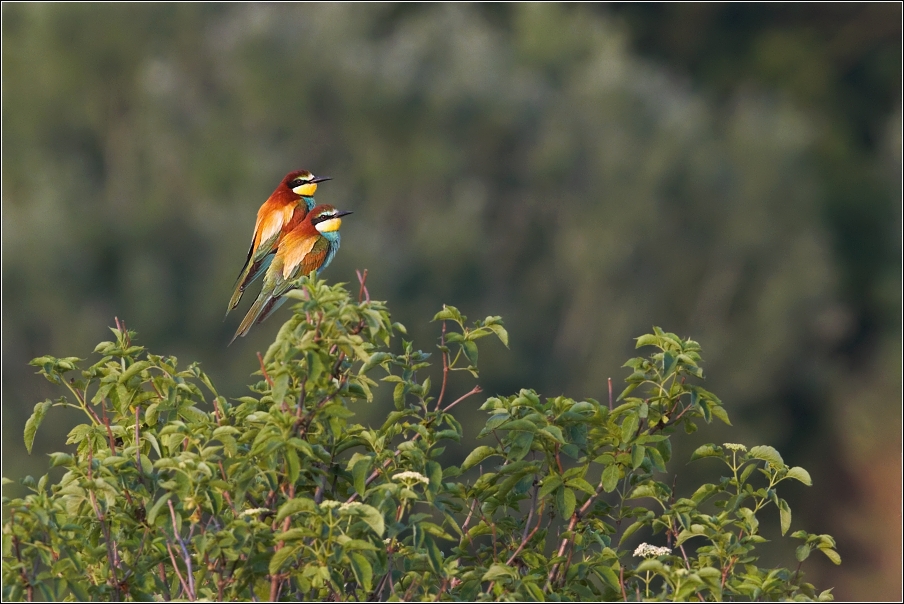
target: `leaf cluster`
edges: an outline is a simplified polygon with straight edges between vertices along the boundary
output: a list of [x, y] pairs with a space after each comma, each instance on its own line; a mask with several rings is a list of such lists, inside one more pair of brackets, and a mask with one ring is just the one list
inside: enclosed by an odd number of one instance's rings
[[[223, 398], [196, 363], [180, 369], [176, 358], [156, 356], [133, 343], [134, 334], [117, 325], [114, 341], [98, 344], [99, 361], [81, 370], [81, 359], [44, 357], [32, 361], [44, 377], [69, 391], [63, 398], [39, 403], [24, 430], [27, 447], [52, 407], [77, 408], [87, 419], [68, 434], [69, 451], [50, 455], [50, 465], [65, 471], [60, 481], [24, 479], [32, 494], [4, 502], [3, 589], [4, 599], [88, 600], [201, 599], [230, 600], [435, 600], [832, 599], [803, 580], [800, 565], [814, 548], [840, 564], [832, 537], [797, 531], [796, 570], [759, 568], [756, 546], [762, 542], [758, 514], [769, 505], [778, 508], [783, 536], [789, 529], [792, 512], [776, 490], [788, 478], [810, 485], [807, 471], [785, 465], [779, 453], [769, 446], [703, 445], [691, 459], [721, 459], [725, 475], [681, 498], [666, 478], [676, 431], [694, 432], [698, 422], [729, 421], [721, 401], [702, 387], [700, 345], [655, 328], [636, 343], [654, 352], [629, 361], [628, 385], [616, 401], [543, 398], [531, 390], [487, 398], [479, 408], [489, 416], [478, 436], [484, 443], [467, 453], [461, 466], [444, 464], [446, 447], [460, 444], [464, 430], [452, 410], [481, 392], [479, 386], [452, 399], [448, 374], [462, 370], [478, 378], [478, 340], [493, 335], [507, 346], [509, 337], [499, 316], [470, 323], [456, 308], [447, 305], [433, 319], [440, 324], [441, 383], [435, 396], [430, 374], [430, 354], [416, 349], [382, 303], [362, 294], [356, 302], [345, 288], [310, 277], [299, 281], [294, 312], [260, 361], [260, 377], [244, 398]], [[382, 382], [391, 385], [394, 408], [379, 428], [353, 423], [356, 405], [371, 401]], [[665, 545], [631, 548], [642, 534]]]

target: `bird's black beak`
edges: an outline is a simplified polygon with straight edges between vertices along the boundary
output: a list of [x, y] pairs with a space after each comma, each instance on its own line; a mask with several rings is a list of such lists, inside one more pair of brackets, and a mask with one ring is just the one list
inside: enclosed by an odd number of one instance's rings
[[321, 176], [319, 177], [315, 177], [313, 178], [308, 182], [313, 183], [317, 183], [325, 181], [332, 180], [332, 178], [327, 176]]
[[337, 218], [348, 215], [354, 213], [351, 211], [339, 211], [334, 216], [334, 218]]

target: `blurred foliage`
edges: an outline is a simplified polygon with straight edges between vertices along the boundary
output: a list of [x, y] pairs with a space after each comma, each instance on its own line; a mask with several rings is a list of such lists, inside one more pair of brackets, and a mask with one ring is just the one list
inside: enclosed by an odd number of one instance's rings
[[[490, 351], [483, 357], [488, 391], [509, 392], [526, 385], [548, 395], [600, 396], [627, 352], [623, 344], [654, 322], [691, 335], [709, 350], [711, 388], [734, 401], [750, 439], [774, 444], [813, 469], [820, 505], [799, 503], [814, 523], [844, 525], [833, 532], [854, 551], [836, 583], [840, 597], [899, 599], [900, 549], [887, 530], [900, 501], [900, 240], [901, 218], [900, 5], [636, 6], [42, 5], [3, 4], [3, 320], [4, 474], [38, 473], [39, 460], [25, 458], [17, 434], [33, 402], [51, 393], [23, 368], [30, 358], [47, 353], [62, 355], [93, 343], [115, 314], [139, 329], [150, 347], [202, 360], [224, 395], [239, 396], [254, 359], [224, 346], [235, 327], [220, 312], [243, 257], [257, 207], [289, 169], [306, 168], [335, 177], [318, 191], [318, 200], [357, 212], [344, 230], [344, 247], [325, 276], [348, 281], [356, 267], [373, 270], [372, 290], [391, 301], [401, 321], [417, 326], [443, 301], [482, 314], [502, 312], [513, 332], [511, 352]], [[264, 348], [277, 327], [265, 323], [240, 346]], [[35, 441], [38, 452], [71, 427], [60, 423]]]
[[[79, 600], [352, 601], [614, 601], [833, 600], [831, 589], [820, 592], [803, 580], [802, 564], [814, 550], [841, 564], [832, 536], [796, 531], [795, 568], [760, 568], [757, 547], [767, 541], [757, 513], [774, 506], [778, 510], [781, 537], [791, 528], [791, 507], [778, 493], [795, 481], [811, 485], [809, 472], [788, 466], [773, 446], [700, 445], [690, 459], [720, 459], [730, 471], [680, 496], [666, 473], [676, 431], [683, 438], [714, 418], [730, 424], [723, 402], [699, 384], [703, 376], [700, 344], [657, 329], [637, 339], [637, 347], [655, 351], [624, 364], [633, 370], [616, 405], [559, 396], [542, 400], [534, 390], [487, 398], [480, 408], [490, 415], [477, 437], [492, 442], [469, 450], [461, 464], [442, 465], [445, 449], [459, 447], [464, 431], [458, 416], [480, 387], [458, 395], [448, 377], [465, 371], [478, 378], [479, 341], [490, 336], [509, 342], [500, 316], [471, 323], [452, 305], [437, 313], [442, 380], [431, 386], [430, 356], [403, 339], [398, 354], [391, 352], [393, 336], [407, 329], [392, 321], [384, 303], [371, 301], [362, 277], [357, 304], [343, 286], [302, 278], [287, 296], [301, 300], [260, 362], [261, 380], [233, 404], [220, 394], [196, 362], [181, 371], [176, 358], [150, 354], [120, 324], [94, 351], [102, 357], [83, 371], [78, 358], [39, 357], [31, 362], [50, 383], [67, 388], [69, 395], [39, 403], [23, 431], [28, 449], [52, 407], [77, 408], [90, 420], [73, 428], [66, 442], [76, 446], [74, 453], [52, 452], [51, 466], [67, 470], [60, 480], [23, 478], [29, 496], [2, 500], [9, 519], [3, 526], [3, 599]], [[378, 429], [351, 422], [363, 402], [372, 402], [381, 381], [393, 389], [393, 410]], [[641, 543], [630, 553], [640, 535], [666, 540], [666, 547]]]

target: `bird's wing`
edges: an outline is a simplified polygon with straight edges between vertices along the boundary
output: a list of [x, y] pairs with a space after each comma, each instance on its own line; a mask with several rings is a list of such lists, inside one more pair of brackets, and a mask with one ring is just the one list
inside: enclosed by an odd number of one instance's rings
[[275, 210], [270, 210], [266, 203], [259, 211], [255, 226], [255, 230], [245, 263], [237, 278], [227, 312], [235, 308], [239, 303], [245, 288], [267, 270], [276, 250], [280, 234], [285, 226], [293, 221], [296, 209], [302, 210], [297, 204], [289, 204], [282, 208]]
[[298, 205], [293, 203], [275, 210], [265, 211], [259, 214], [255, 229], [255, 235], [252, 244], [252, 248], [249, 252], [249, 260], [259, 261], [269, 254], [275, 251], [280, 234], [285, 226], [289, 224], [292, 219], [296, 209], [300, 209]]
[[278, 297], [292, 288], [292, 282], [300, 277], [320, 268], [329, 253], [329, 242], [323, 237], [319, 235], [310, 235], [298, 240], [294, 240], [291, 246], [285, 248], [285, 253], [282, 273], [283, 281], [274, 291], [274, 296]]

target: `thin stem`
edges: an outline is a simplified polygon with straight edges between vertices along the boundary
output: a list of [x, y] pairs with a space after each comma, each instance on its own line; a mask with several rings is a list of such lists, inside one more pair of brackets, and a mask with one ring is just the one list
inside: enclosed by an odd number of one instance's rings
[[482, 388], [479, 386], [474, 386], [471, 391], [463, 395], [456, 400], [449, 404], [442, 412], [447, 412], [469, 397], [473, 395], [478, 394], [482, 392]]
[[188, 595], [190, 600], [193, 601], [189, 587], [186, 583], [179, 569], [169, 541], [167, 538], [166, 544], [167, 550], [169, 554], [174, 569], [182, 587], [184, 592]]
[[619, 582], [623, 598], [623, 601], [627, 602], [627, 597], [625, 585], [624, 580], [624, 566], [620, 565]]
[[445, 345], [446, 322], [445, 319], [442, 323], [441, 334], [441, 342], [440, 346], [442, 350], [443, 374], [441, 389], [438, 399], [437, 398], [436, 410], [440, 410], [447, 384], [449, 369], [448, 351]]
[[259, 361], [261, 370], [264, 377], [266, 381], [271, 388], [274, 388], [274, 383], [268, 374], [266, 370], [262, 356], [260, 352], [257, 352], [257, 357]]
[[194, 582], [191, 558], [189, 553], [179, 533], [174, 507], [171, 500], [166, 500], [170, 511], [174, 534], [174, 538], [178, 543], [182, 552], [183, 560], [186, 566], [186, 570], [188, 578], [188, 596], [191, 601], [195, 600]]
[[[572, 515], [566, 532], [572, 533], [580, 518], [584, 516], [594, 501], [603, 491], [602, 481], [598, 486], [594, 494], [587, 499], [580, 509], [575, 511]], [[558, 561], [548, 574], [548, 579], [544, 590], [549, 589], [560, 568], [560, 564]], [[563, 557], [566, 548], [571, 541], [571, 537], [562, 538], [556, 557]]]
[[361, 303], [363, 298], [365, 302], [370, 302], [370, 298], [368, 290], [366, 286], [366, 281], [368, 273], [367, 269], [363, 269], [363, 275], [360, 270], [356, 269], [356, 274], [360, 284], [358, 299], [359, 303]]

